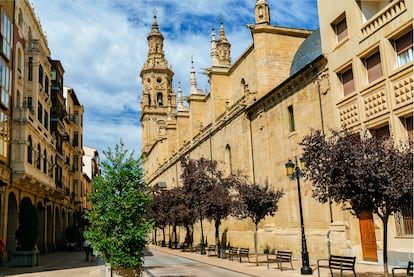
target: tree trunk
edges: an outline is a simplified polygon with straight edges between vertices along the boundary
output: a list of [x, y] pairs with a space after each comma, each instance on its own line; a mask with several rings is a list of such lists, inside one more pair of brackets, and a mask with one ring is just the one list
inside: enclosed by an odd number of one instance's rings
[[258, 266], [258, 260], [257, 245], [257, 235], [258, 229], [259, 227], [257, 222], [256, 225], [256, 229], [254, 233], [254, 249], [256, 262], [256, 266]]
[[387, 234], [388, 234], [387, 230], [389, 215], [385, 215], [382, 217], [380, 217], [383, 223], [383, 262], [384, 272], [384, 276], [387, 277], [389, 276], [388, 268], [388, 264], [387, 245]]
[[163, 237], [162, 246], [163, 247], [167, 246], [166, 245], [165, 240], [165, 228], [166, 227], [162, 228]]
[[215, 223], [215, 238], [216, 246], [218, 249], [219, 251], [220, 243], [219, 238], [219, 234], [220, 220], [216, 220]]

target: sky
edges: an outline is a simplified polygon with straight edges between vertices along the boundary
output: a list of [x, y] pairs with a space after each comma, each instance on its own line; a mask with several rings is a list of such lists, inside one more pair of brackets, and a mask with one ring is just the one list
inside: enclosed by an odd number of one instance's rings
[[[216, 30], [216, 38], [220, 23], [223, 22], [227, 38], [231, 44], [231, 58], [234, 63], [252, 42], [250, 30], [245, 25], [254, 23], [255, 0], [28, 0], [32, 5], [46, 35], [52, 59], [60, 60], [65, 70], [64, 85], [74, 89], [80, 102], [84, 105], [84, 145], [97, 149], [102, 157], [104, 151], [115, 146], [122, 139], [127, 149], [139, 156], [141, 151], [140, 101], [142, 92], [140, 74], [148, 53], [147, 36], [150, 32], [155, 12], [160, 31], [164, 37], [164, 50], [166, 59], [174, 71], [173, 87], [176, 93], [180, 83], [184, 95], [188, 95], [190, 90], [190, 82], [191, 60], [193, 60], [196, 73], [197, 87], [207, 92], [209, 89], [207, 77], [201, 73], [211, 65], [210, 61], [211, 31], [213, 25]], [[271, 25], [295, 28], [318, 29], [317, 0], [267, 0], [270, 9]]]

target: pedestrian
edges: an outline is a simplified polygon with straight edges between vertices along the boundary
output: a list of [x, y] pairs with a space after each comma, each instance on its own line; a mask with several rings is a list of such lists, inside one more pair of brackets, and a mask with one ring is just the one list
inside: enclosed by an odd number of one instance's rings
[[84, 243], [83, 241], [83, 246], [85, 253], [85, 261], [89, 261], [90, 250], [90, 246], [88, 240], [85, 239]]
[[5, 245], [4, 246], [4, 242], [2, 238], [0, 236], [0, 266], [2, 267], [4, 266], [3, 261], [3, 249]]

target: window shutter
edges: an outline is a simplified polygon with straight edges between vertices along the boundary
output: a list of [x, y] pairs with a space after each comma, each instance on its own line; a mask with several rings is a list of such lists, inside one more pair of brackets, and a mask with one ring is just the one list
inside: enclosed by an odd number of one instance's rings
[[413, 47], [413, 32], [411, 29], [411, 31], [405, 34], [399, 38], [395, 41], [397, 56], [408, 49]]
[[368, 82], [371, 82], [383, 76], [381, 64], [380, 56], [379, 52], [376, 52], [376, 53], [365, 59], [366, 66], [368, 79]]
[[343, 92], [344, 96], [346, 96], [351, 93], [354, 92], [354, 84], [352, 68], [350, 68], [350, 69], [341, 74], [341, 76], [343, 87]]
[[347, 26], [346, 22], [346, 18], [343, 18], [342, 20], [335, 25], [336, 33], [337, 37], [337, 41], [340, 42], [348, 36]]

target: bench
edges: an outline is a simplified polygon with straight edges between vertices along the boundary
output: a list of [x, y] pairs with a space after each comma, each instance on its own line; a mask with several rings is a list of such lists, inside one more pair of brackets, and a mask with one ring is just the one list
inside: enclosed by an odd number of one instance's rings
[[209, 245], [207, 249], [207, 252], [208, 256], [217, 256], [216, 247], [216, 245]]
[[407, 267], [393, 267], [392, 270], [392, 275], [393, 277], [397, 276], [395, 274], [395, 270], [402, 270], [406, 271], [406, 275], [407, 277], [409, 276], [413, 276], [413, 262], [411, 261], [409, 261]]
[[239, 260], [241, 264], [242, 261], [242, 257], [247, 257], [249, 263], [250, 263], [249, 254], [249, 249], [247, 248], [240, 248], [238, 255], [239, 255]]
[[[318, 277], [320, 276], [320, 267], [326, 267], [330, 268], [331, 276], [334, 276], [333, 271], [334, 270], [339, 270], [340, 272], [340, 277], [343, 277], [342, 272], [345, 271], [351, 271], [353, 272], [355, 277], [356, 277], [355, 266], [356, 257], [344, 256], [332, 255], [327, 259], [318, 259], [317, 262], [318, 273]], [[319, 261], [328, 261], [328, 265], [326, 266], [320, 265]]]
[[227, 250], [227, 255], [229, 259], [229, 260], [233, 260], [233, 258], [237, 256], [238, 250], [239, 249], [235, 247], [231, 247], [231, 245]]
[[282, 262], [290, 263], [291, 269], [292, 270], [293, 270], [292, 259], [292, 251], [282, 251], [278, 250], [280, 251], [276, 251], [275, 255], [275, 259], [271, 258], [269, 254], [267, 254], [267, 267], [269, 270], [269, 263], [276, 263], [281, 271], [283, 270]]

